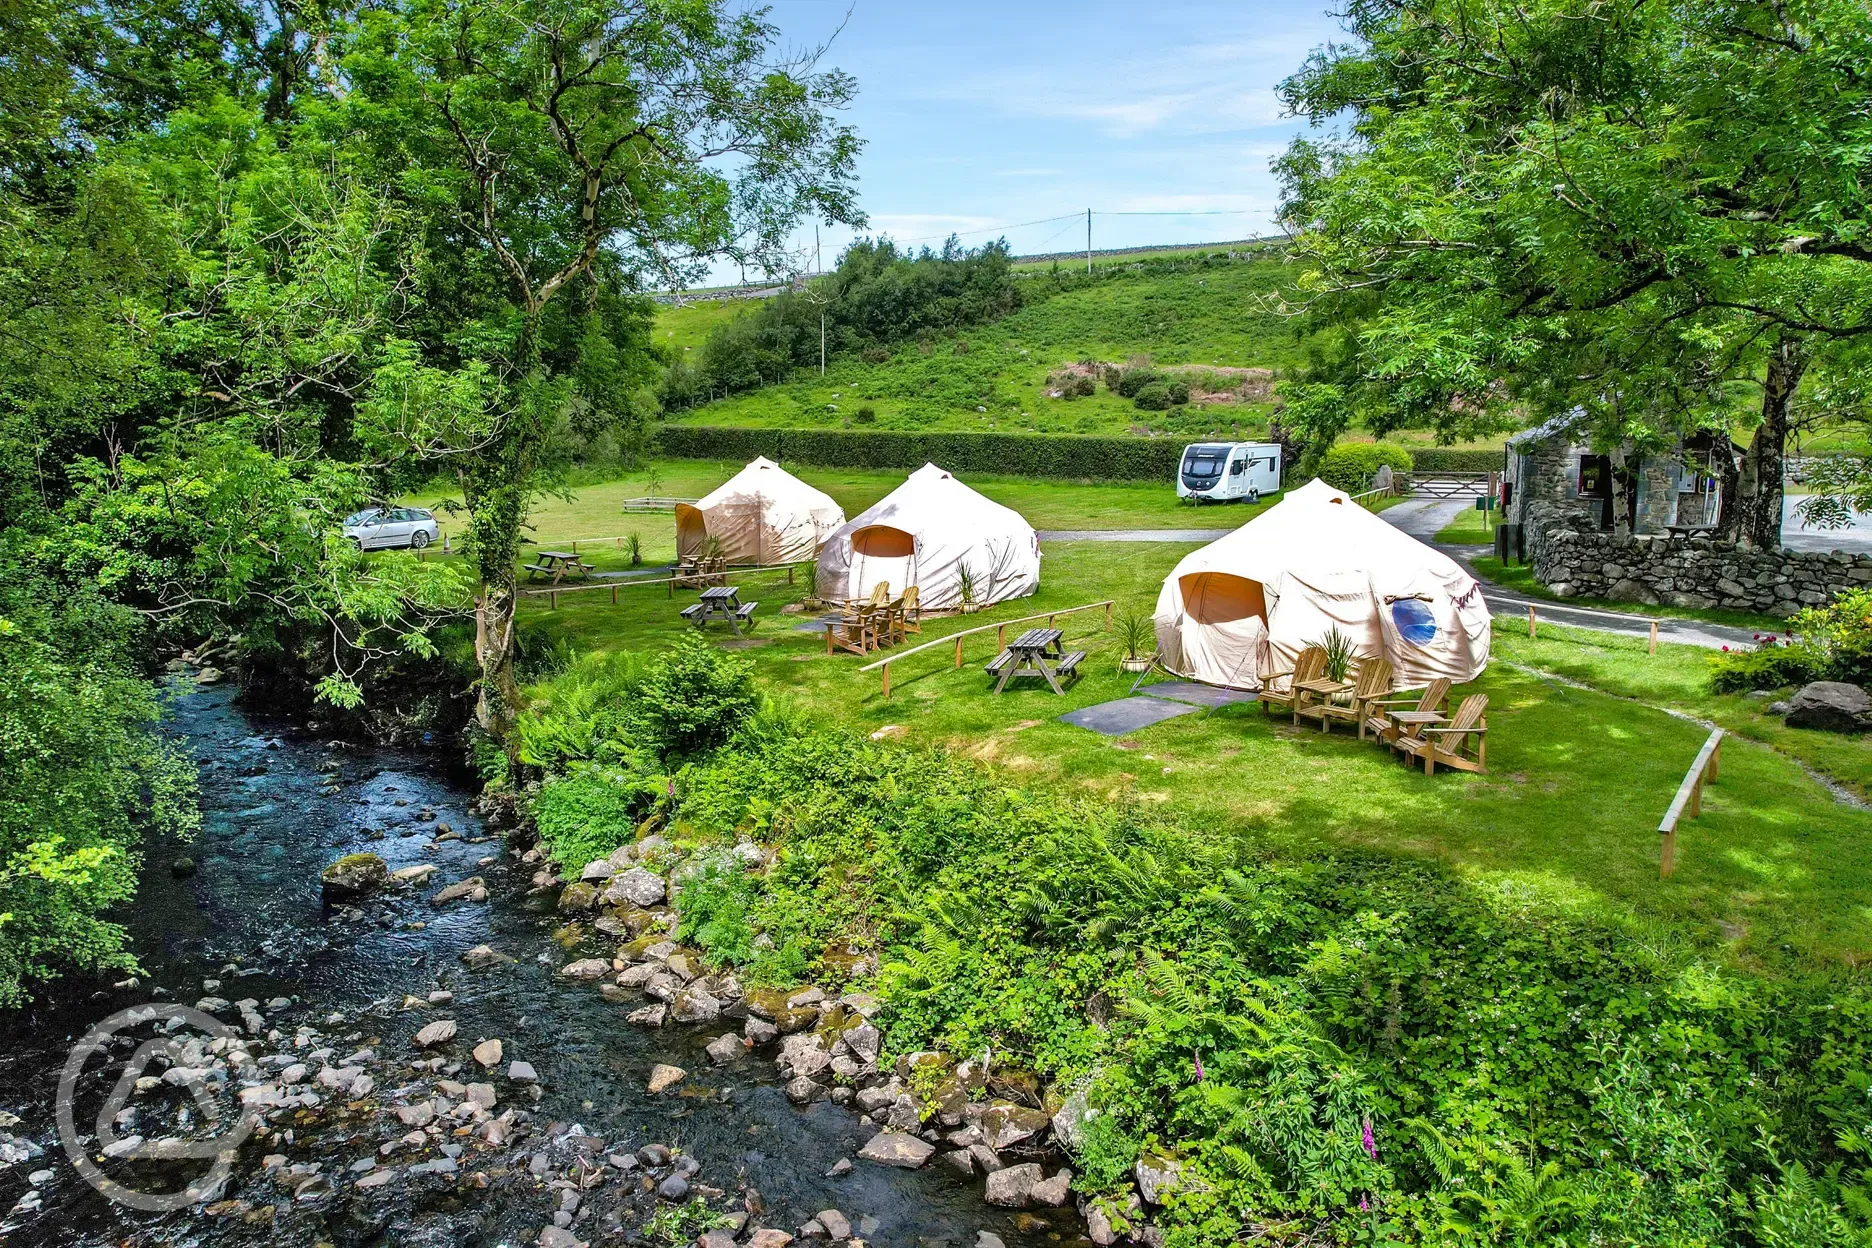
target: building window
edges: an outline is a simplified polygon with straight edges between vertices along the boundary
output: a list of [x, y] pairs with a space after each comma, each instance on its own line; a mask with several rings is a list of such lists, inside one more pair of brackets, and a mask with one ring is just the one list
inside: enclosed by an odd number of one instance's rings
[[1577, 496], [1583, 498], [1611, 498], [1612, 471], [1609, 457], [1582, 455], [1579, 462], [1576, 490]]

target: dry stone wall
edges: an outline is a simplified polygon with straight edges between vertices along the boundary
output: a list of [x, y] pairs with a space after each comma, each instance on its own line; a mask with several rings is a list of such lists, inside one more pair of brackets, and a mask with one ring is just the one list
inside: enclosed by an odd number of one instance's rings
[[1641, 536], [1619, 538], [1611, 534], [1559, 528], [1543, 531], [1528, 551], [1535, 577], [1559, 597], [1588, 597], [1657, 605], [1728, 609], [1788, 617], [1803, 608], [1824, 603], [1844, 590], [1872, 586], [1872, 556], [1836, 553], [1746, 551], [1705, 537]]

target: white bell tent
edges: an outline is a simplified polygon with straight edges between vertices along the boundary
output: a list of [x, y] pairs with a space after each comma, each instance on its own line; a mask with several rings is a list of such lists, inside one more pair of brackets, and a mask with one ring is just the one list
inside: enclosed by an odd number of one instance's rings
[[918, 587], [920, 607], [929, 610], [957, 609], [962, 603], [963, 568], [967, 568], [975, 602], [985, 605], [1032, 594], [1039, 587], [1040, 553], [1036, 532], [1019, 513], [984, 497], [932, 463], [924, 465], [886, 497], [834, 533], [822, 547], [817, 569], [820, 596], [830, 600], [866, 598], [877, 583], [887, 582], [894, 597], [913, 584]]
[[706, 553], [713, 538], [720, 555], [733, 564], [769, 565], [812, 559], [823, 541], [846, 521], [843, 511], [831, 497], [803, 482], [765, 458], [757, 458], [736, 475], [695, 504], [676, 505], [677, 545], [679, 557], [694, 558]]
[[1334, 627], [1351, 639], [1357, 654], [1383, 656], [1394, 665], [1394, 687], [1412, 689], [1440, 676], [1459, 684], [1474, 679], [1488, 664], [1492, 622], [1478, 583], [1451, 558], [1408, 535], [1323, 482], [1312, 481], [1227, 536], [1186, 556], [1165, 580], [1154, 615], [1160, 657], [1169, 671], [1207, 683], [1258, 690], [1262, 673], [1288, 670], [1301, 648], [1318, 643]]

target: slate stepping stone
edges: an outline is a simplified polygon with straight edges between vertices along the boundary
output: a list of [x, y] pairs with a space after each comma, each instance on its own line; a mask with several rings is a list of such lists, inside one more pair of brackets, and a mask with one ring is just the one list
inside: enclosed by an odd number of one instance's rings
[[1207, 707], [1214, 707], [1258, 700], [1258, 695], [1247, 691], [1218, 687], [1187, 681], [1175, 681], [1149, 685], [1137, 691], [1142, 696], [1169, 700]]
[[1199, 708], [1193, 705], [1156, 698], [1139, 696], [1091, 706], [1059, 716], [1060, 720], [1108, 736], [1121, 736], [1170, 718], [1197, 712]]

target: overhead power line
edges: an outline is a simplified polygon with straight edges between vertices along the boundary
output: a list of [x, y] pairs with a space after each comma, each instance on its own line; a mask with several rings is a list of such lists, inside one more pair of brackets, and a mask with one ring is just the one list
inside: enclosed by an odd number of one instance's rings
[[[944, 233], [894, 240], [907, 244], [1006, 232], [1019, 229], [1065, 221], [1077, 222], [1087, 217], [1087, 209], [1071, 213], [1027, 222], [1006, 224], [967, 230], [948, 231]], [[1193, 217], [1231, 215], [1258, 215], [1264, 210], [1256, 209], [1242, 210], [1126, 211], [1090, 210], [1090, 216], [1157, 217]]]

